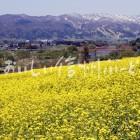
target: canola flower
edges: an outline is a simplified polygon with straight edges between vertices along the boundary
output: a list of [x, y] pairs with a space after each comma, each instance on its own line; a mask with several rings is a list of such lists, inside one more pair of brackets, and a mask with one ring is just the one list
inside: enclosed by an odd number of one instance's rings
[[[0, 140], [52, 140], [125, 140], [136, 140], [140, 139], [140, 62], [140, 56], [135, 58], [126, 58], [122, 60], [114, 61], [93, 62], [85, 65], [65, 66], [63, 67], [49, 68], [45, 71], [42, 69], [33, 71], [34, 73], [30, 72], [2, 75], [0, 77]], [[73, 73], [69, 73], [68, 69], [73, 70]]]

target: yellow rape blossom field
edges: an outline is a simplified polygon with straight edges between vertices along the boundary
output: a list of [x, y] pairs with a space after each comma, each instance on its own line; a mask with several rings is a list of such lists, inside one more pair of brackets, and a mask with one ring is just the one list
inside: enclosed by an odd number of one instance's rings
[[120, 60], [111, 61], [93, 62], [89, 64], [81, 65], [67, 66], [50, 68], [12, 74], [5, 74], [0, 76], [0, 140], [73, 140], [140, 140], [140, 57], [135, 58], [127, 58]]

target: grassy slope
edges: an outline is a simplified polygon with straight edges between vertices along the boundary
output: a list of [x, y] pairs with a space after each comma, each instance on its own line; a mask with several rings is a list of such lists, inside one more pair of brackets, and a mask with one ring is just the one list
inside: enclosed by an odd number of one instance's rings
[[[4, 75], [0, 76], [0, 139], [9, 138], [9, 139], [16, 138], [25, 138], [29, 139], [33, 138], [40, 139], [78, 139], [112, 139], [116, 140], [125, 139], [138, 139], [140, 134], [139, 128], [140, 112], [139, 110], [140, 106], [140, 58], [129, 58], [118, 61], [109, 62], [105, 61], [100, 64], [98, 62], [87, 65], [63, 67], [61, 68], [50, 68], [45, 71], [43, 70], [38, 70], [35, 72], [40, 72], [40, 76], [32, 76], [30, 72], [25, 73]], [[136, 67], [130, 67], [128, 62], [133, 62]], [[75, 75], [69, 75], [74, 71]], [[100, 69], [100, 73], [96, 71]]]

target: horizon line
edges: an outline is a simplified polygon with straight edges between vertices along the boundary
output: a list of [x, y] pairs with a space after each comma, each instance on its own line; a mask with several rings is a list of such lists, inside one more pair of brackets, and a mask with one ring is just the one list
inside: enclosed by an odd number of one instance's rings
[[16, 13], [18, 14], [14, 13], [10, 13], [0, 14], [0, 16], [9, 15], [21, 15], [26, 16], [30, 16], [34, 17], [32, 16], [39, 17], [51, 16], [55, 16], [70, 15], [74, 15], [72, 16], [77, 15], [82, 15], [80, 16], [85, 15], [97, 15], [95, 14], [100, 15], [105, 15], [110, 16], [108, 15], [113, 16], [129, 16], [127, 17], [136, 16], [140, 16], [140, 14], [135, 14], [131, 15], [127, 14], [129, 15], [125, 14], [113, 14], [100, 12], [88, 13], [78, 13], [75, 12], [71, 13], [67, 13], [59, 14], [55, 15], [57, 14], [53, 14], [39, 15], [33, 15], [25, 13]]

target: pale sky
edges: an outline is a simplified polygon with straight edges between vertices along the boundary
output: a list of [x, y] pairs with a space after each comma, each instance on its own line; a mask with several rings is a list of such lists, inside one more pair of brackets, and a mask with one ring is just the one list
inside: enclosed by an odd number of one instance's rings
[[31, 15], [42, 16], [50, 14], [53, 15], [57, 15], [73, 13], [87, 14], [98, 13], [118, 14], [125, 15], [140, 15], [140, 0], [0, 0], [0, 15], [5, 14], [26, 14]]

